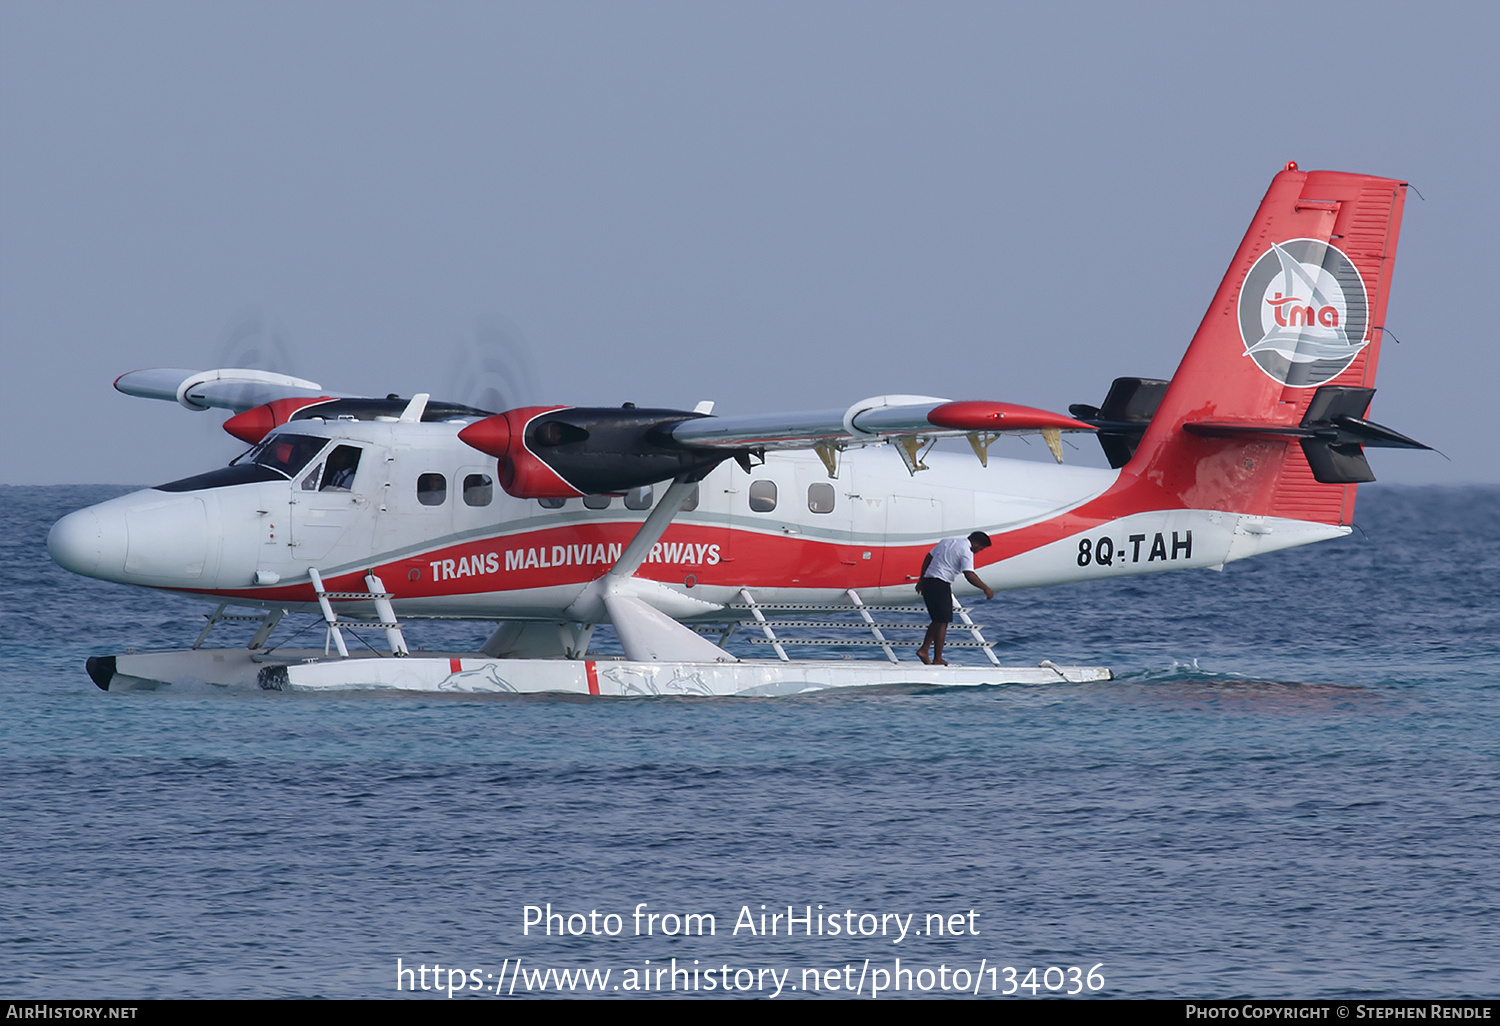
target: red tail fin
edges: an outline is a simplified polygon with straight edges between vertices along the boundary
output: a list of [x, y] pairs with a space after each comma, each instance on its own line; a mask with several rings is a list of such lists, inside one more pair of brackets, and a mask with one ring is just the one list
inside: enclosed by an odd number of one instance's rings
[[1374, 382], [1406, 183], [1378, 177], [1330, 172], [1301, 172], [1291, 163], [1273, 181], [1154, 417], [1124, 473], [1167, 492], [1177, 505], [1342, 524], [1352, 518], [1356, 481], [1370, 479], [1358, 445], [1317, 443], [1295, 429], [1338, 413], [1361, 418]]

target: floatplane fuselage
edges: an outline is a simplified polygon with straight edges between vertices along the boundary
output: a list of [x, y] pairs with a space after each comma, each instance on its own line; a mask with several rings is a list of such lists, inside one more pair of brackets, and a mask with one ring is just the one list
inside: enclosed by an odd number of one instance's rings
[[[316, 568], [330, 588], [349, 592], [373, 569], [385, 583], [401, 616], [555, 619], [618, 560], [668, 482], [619, 494], [521, 500], [496, 487], [494, 465], [455, 438], [466, 420], [416, 425], [302, 420], [281, 428], [231, 470], [245, 465], [273, 467], [275, 479], [223, 485], [194, 479], [128, 494], [65, 517], [51, 534], [51, 553], [67, 569], [102, 579], [228, 599], [249, 606], [315, 607], [307, 570]], [[1086, 508], [1118, 482], [1119, 471], [993, 458], [984, 466], [967, 453], [929, 452], [922, 477], [911, 476], [889, 446], [843, 452], [835, 479], [812, 452], [774, 452], [748, 472], [729, 461], [701, 480], [634, 576], [651, 583], [652, 602], [677, 619], [717, 613], [745, 587], [772, 603], [835, 602], [852, 588], [871, 604], [910, 603], [921, 560], [939, 538], [983, 529], [997, 541], [979, 560], [993, 588], [1003, 590], [1186, 567], [1209, 567], [1278, 547], [1346, 533], [1347, 527], [1322, 525], [1244, 533], [1267, 519], [1215, 510], [1167, 509], [1111, 518]], [[358, 464], [348, 484], [332, 485], [325, 467], [335, 452]], [[273, 458], [278, 446], [296, 454], [288, 461]]]
[[[1005, 590], [1223, 563], [1348, 533], [1357, 483], [1372, 480], [1364, 446], [1423, 446], [1367, 419], [1405, 186], [1388, 179], [1288, 168], [1275, 179], [1173, 379], [1117, 378], [1102, 407], [1072, 406], [1070, 417], [1009, 403], [884, 395], [836, 409], [796, 414], [713, 416], [711, 403], [689, 410], [536, 406], [496, 413], [415, 397], [378, 399], [330, 393], [313, 382], [260, 371], [140, 370], [116, 382], [127, 394], [236, 411], [224, 428], [253, 447], [229, 466], [102, 503], [66, 516], [52, 529], [48, 549], [59, 564], [80, 574], [271, 610], [319, 610], [338, 634], [329, 599], [389, 630], [394, 652], [405, 655], [396, 617], [475, 618], [502, 622], [481, 654], [586, 657], [593, 624], [613, 623], [629, 661], [680, 666], [736, 661], [683, 624], [761, 605], [840, 605], [853, 609], [908, 604], [925, 555], [939, 539], [983, 530], [994, 542], [975, 561], [990, 587]], [[1113, 469], [1061, 466], [1061, 433], [1096, 432]], [[1057, 462], [989, 458], [989, 446], [1002, 434], [1039, 434]], [[942, 438], [966, 439], [971, 452], [933, 450]]]

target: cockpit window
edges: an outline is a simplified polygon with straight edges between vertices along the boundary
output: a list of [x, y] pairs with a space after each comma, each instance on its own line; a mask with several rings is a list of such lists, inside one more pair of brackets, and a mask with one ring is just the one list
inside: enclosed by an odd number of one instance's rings
[[277, 481], [284, 482], [285, 478], [270, 469], [248, 462], [224, 467], [197, 475], [154, 487], [158, 490], [169, 492], [182, 492], [203, 490], [245, 484], [254, 484]]
[[274, 470], [289, 478], [294, 476], [308, 464], [327, 444], [327, 439], [313, 436], [282, 433], [269, 437], [234, 461], [231, 465], [249, 463]]
[[[229, 466], [155, 487], [172, 493], [294, 478], [305, 469], [328, 443], [327, 438], [283, 433], [268, 438], [233, 460]], [[330, 457], [327, 464], [320, 464], [302, 480], [302, 490], [311, 491], [318, 487], [318, 482], [328, 478], [330, 468], [338, 462], [340, 452], [345, 449], [353, 449], [353, 460], [349, 465], [350, 475], [357, 466], [360, 449], [352, 446], [339, 446]], [[324, 488], [337, 487], [324, 484]]]
[[328, 457], [321, 479], [320, 491], [349, 491], [352, 487], [362, 449], [351, 445], [338, 445]]

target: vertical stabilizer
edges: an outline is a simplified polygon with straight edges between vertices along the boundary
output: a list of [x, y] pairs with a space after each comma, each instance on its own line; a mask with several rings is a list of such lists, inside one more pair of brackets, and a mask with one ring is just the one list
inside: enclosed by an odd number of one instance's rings
[[1168, 494], [1170, 506], [1225, 510], [1342, 525], [1352, 518], [1356, 482], [1370, 479], [1358, 443], [1308, 441], [1309, 427], [1331, 408], [1341, 417], [1363, 418], [1352, 406], [1373, 389], [1406, 183], [1386, 178], [1334, 172], [1302, 172], [1291, 163], [1273, 181], [1125, 473]]

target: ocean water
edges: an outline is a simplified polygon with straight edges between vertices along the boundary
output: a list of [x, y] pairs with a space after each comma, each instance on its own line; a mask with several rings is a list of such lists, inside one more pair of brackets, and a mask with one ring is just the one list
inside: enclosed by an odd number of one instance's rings
[[[57, 517], [120, 488], [0, 488], [0, 993], [27, 998], [303, 997], [503, 997], [586, 989], [545, 970], [587, 970], [596, 993], [794, 997], [870, 995], [886, 973], [884, 997], [954, 993], [1128, 997], [1496, 997], [1500, 976], [1500, 488], [1364, 488], [1353, 537], [1229, 566], [1000, 596], [977, 611], [1007, 661], [1109, 664], [1119, 679], [1103, 684], [877, 691], [770, 699], [583, 700], [546, 697], [99, 692], [83, 672], [87, 655], [191, 643], [204, 604], [73, 577], [46, 559], [44, 534]], [[413, 628], [419, 643], [478, 645], [483, 627]]]

